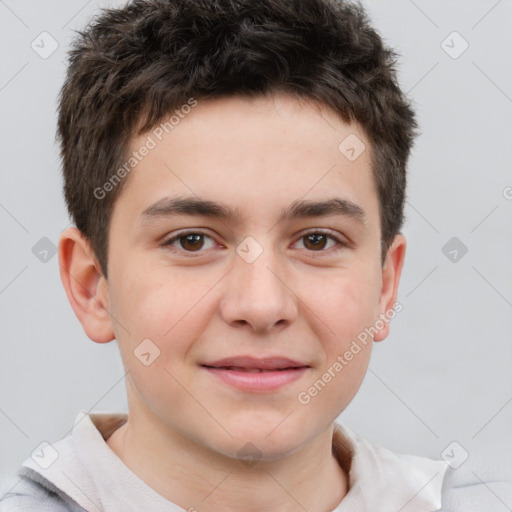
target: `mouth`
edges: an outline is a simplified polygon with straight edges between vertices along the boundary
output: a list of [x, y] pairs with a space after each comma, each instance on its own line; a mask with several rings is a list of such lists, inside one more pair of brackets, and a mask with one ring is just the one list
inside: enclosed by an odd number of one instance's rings
[[204, 367], [213, 369], [234, 371], [238, 372], [255, 373], [261, 373], [278, 372], [298, 369], [303, 367], [294, 367], [278, 368], [270, 369], [254, 368], [250, 368], [231, 366], [224, 366], [220, 367], [205, 365], [201, 365]]
[[222, 382], [245, 392], [272, 392], [282, 388], [298, 380], [306, 373], [310, 366], [287, 358], [279, 357], [275, 357], [260, 359], [254, 358], [250, 356], [243, 356], [241, 357], [224, 359], [219, 361], [211, 362], [200, 365], [217, 379]]
[[220, 359], [220, 360], [204, 362], [202, 366], [214, 368], [220, 368], [233, 370], [234, 369], [241, 371], [250, 371], [254, 370], [259, 371], [272, 371], [293, 369], [296, 368], [309, 367], [308, 364], [281, 356], [274, 356], [259, 358], [248, 355], [243, 355]]

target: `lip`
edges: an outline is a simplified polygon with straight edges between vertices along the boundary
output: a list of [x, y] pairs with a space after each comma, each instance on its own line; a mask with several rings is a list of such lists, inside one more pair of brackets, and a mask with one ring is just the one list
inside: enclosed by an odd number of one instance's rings
[[236, 367], [246, 369], [277, 370], [280, 369], [309, 367], [309, 365], [281, 356], [274, 356], [262, 358], [257, 358], [246, 355], [240, 356], [230, 357], [210, 362], [202, 363], [202, 366], [206, 366], [219, 368], [224, 367]]
[[252, 373], [247, 371], [239, 371], [219, 368], [205, 367], [203, 368], [222, 381], [243, 391], [248, 392], [270, 392], [275, 391], [301, 378], [304, 373], [308, 370], [308, 367], [297, 368], [281, 370], [273, 370]]
[[246, 392], [270, 392], [275, 391], [301, 378], [310, 366], [287, 358], [278, 356], [263, 358], [255, 358], [251, 356], [240, 356], [227, 358], [200, 365], [213, 376], [230, 385]]

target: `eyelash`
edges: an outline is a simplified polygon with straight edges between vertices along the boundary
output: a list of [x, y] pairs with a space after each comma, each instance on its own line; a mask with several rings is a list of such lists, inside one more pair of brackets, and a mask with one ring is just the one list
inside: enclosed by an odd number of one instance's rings
[[[172, 243], [189, 234], [194, 234], [203, 235], [213, 240], [213, 237], [200, 230], [187, 230], [189, 231], [184, 231], [177, 234], [165, 241], [162, 245], [169, 248], [183, 253], [187, 255], [187, 257], [197, 257], [206, 251], [205, 250], [193, 251], [189, 251], [180, 248], [172, 247]], [[336, 242], [337, 246], [330, 248], [334, 250], [329, 253], [338, 251], [349, 247], [348, 243], [341, 240], [332, 234], [330, 231], [322, 229], [315, 229], [301, 235], [298, 240], [313, 234], [320, 234], [325, 235]], [[306, 249], [306, 251], [312, 253], [312, 255], [319, 256], [329, 251], [329, 249], [325, 249], [316, 251]]]

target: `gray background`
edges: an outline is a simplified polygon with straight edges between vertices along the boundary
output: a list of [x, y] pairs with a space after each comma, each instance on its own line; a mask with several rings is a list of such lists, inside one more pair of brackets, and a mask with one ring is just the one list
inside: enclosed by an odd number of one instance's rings
[[[416, 105], [422, 130], [410, 162], [406, 233], [408, 249], [399, 298], [404, 308], [392, 322], [391, 336], [375, 346], [370, 368], [359, 394], [339, 418], [353, 430], [393, 450], [437, 458], [455, 440], [455, 458], [463, 459], [465, 449], [471, 457], [494, 461], [498, 456], [512, 453], [512, 264], [512, 125], [512, 72], [509, 59], [512, 48], [512, 0], [447, 1], [443, 0], [364, 1], [383, 38], [400, 52], [400, 82]], [[78, 411], [126, 410], [124, 373], [115, 342], [99, 345], [87, 338], [68, 303], [59, 278], [57, 256], [49, 252], [43, 262], [44, 249], [57, 244], [59, 234], [69, 223], [62, 196], [58, 150], [55, 144], [56, 100], [65, 72], [65, 53], [74, 29], [81, 28], [98, 7], [115, 6], [122, 2], [0, 0], [1, 69], [0, 74], [1, 133], [1, 170], [0, 205], [1, 239], [0, 294], [1, 319], [0, 398], [0, 493], [16, 484], [16, 469], [42, 441], [54, 442], [69, 432]], [[41, 40], [43, 30], [58, 42], [57, 51], [43, 59], [30, 45], [34, 40], [39, 52], [51, 50], [50, 39]], [[456, 30], [469, 45], [463, 54], [464, 41], [452, 33]], [[457, 237], [455, 245], [442, 249], [452, 237]], [[468, 251], [462, 256], [462, 243]]]

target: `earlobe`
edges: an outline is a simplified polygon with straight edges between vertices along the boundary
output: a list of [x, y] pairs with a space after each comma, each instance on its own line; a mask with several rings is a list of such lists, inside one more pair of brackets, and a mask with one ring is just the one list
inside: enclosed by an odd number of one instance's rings
[[77, 228], [68, 228], [60, 234], [58, 253], [61, 279], [71, 306], [89, 338], [98, 343], [105, 343], [111, 341], [115, 337], [109, 312], [108, 293], [105, 279], [101, 272], [99, 264], [89, 243]]
[[374, 341], [382, 341], [388, 336], [390, 329], [390, 311], [392, 314], [395, 307], [401, 274], [405, 258], [406, 246], [406, 238], [399, 232], [395, 237], [387, 253], [386, 259], [382, 271], [382, 286], [379, 304], [379, 317], [384, 325], [379, 332], [375, 334]]

